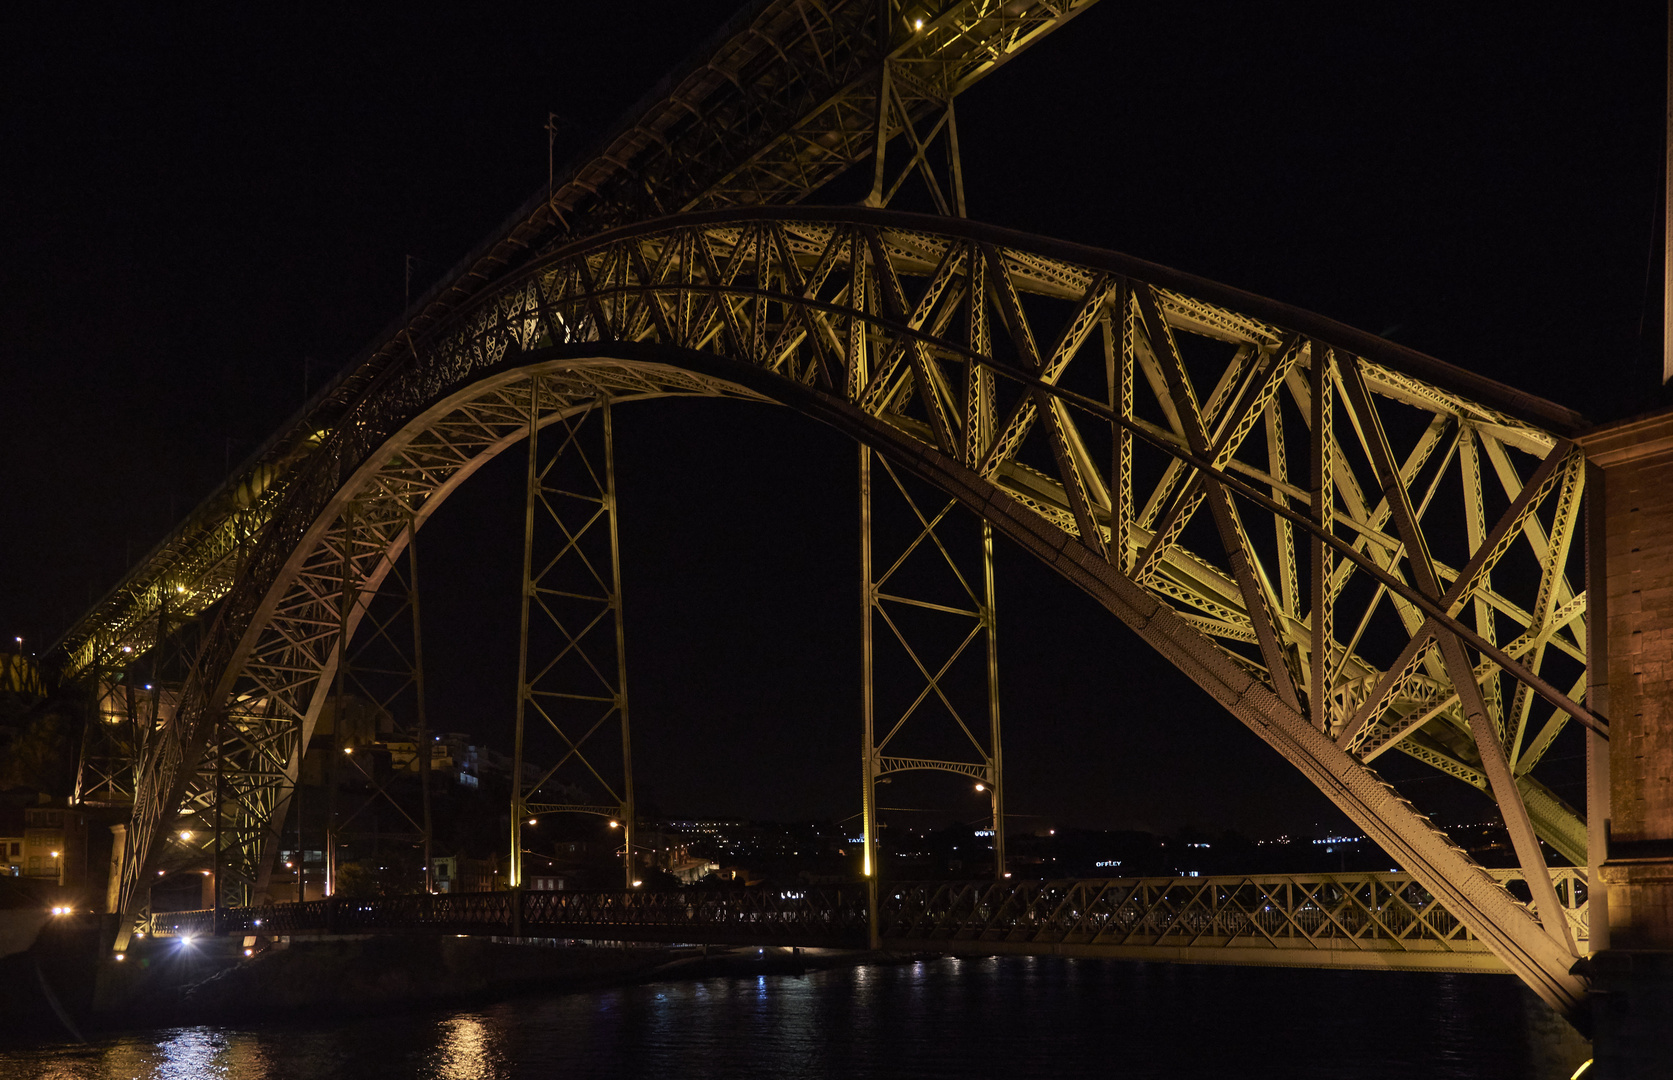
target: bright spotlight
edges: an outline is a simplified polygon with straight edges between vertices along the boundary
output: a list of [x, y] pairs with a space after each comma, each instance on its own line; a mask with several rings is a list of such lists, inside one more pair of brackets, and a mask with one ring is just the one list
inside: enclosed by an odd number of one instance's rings
[[633, 887], [639, 887], [643, 884], [642, 880], [635, 880], [631, 883]]
[[182, 946], [191, 946], [194, 942], [195, 938], [191, 935], [183, 935], [181, 938], [181, 942]]
[[982, 783], [977, 783], [975, 786], [975, 790], [978, 792], [982, 792], [986, 790], [986, 785]]
[[608, 823], [610, 828], [619, 828], [620, 824], [617, 820], [612, 820]]
[[527, 825], [532, 826], [536, 825], [536, 819], [530, 818]]
[[253, 949], [247, 948], [243, 950], [244, 957], [249, 957], [253, 956]]
[[119, 952], [114, 954], [114, 959], [119, 962], [125, 961], [126, 957], [126, 953]]
[[179, 834], [182, 841], [190, 841], [192, 838], [192, 832], [188, 830], [184, 830]]

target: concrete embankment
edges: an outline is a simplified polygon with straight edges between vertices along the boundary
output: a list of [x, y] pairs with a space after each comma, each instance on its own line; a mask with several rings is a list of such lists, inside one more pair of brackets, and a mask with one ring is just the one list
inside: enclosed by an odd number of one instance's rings
[[298, 938], [256, 946], [247, 957], [240, 938], [137, 939], [120, 961], [109, 953], [105, 926], [52, 926], [29, 951], [0, 960], [5, 1013], [26, 1020], [0, 1037], [12, 1041], [79, 1039], [96, 1030], [256, 1021], [299, 1017], [325, 1018], [466, 1004], [523, 994], [572, 991], [659, 979], [684, 979], [737, 975], [786, 974], [865, 961], [870, 954], [830, 950], [676, 948], [430, 935], [369, 935]]

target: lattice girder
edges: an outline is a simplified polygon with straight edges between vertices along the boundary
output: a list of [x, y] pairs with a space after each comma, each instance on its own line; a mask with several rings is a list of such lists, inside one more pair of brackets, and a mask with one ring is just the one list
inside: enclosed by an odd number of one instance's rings
[[[327, 670], [334, 636], [322, 618], [307, 622], [309, 560], [329, 564], [329, 523], [343, 500], [368, 498], [389, 469], [404, 499], [425, 495], [419, 520], [479, 462], [519, 437], [516, 414], [529, 377], [572, 382], [617, 401], [653, 393], [739, 393], [776, 399], [849, 432], [953, 495], [1099, 599], [1277, 748], [1553, 1004], [1567, 1009], [1581, 994], [1561, 904], [1536, 894], [1536, 920], [1363, 764], [1364, 747], [1397, 748], [1446, 769], [1484, 772], [1509, 821], [1530, 821], [1504, 742], [1522, 725], [1516, 685], [1544, 701], [1535, 720], [1603, 724], [1559, 685], [1583, 692], [1583, 654], [1559, 515], [1576, 500], [1577, 454], [1564, 439], [1572, 414], [1315, 316], [1118, 255], [960, 222], [870, 211], [813, 210], [699, 215], [629, 228], [555, 252], [429, 338], [326, 440], [236, 588], [202, 665], [226, 683], [265, 640], [309, 641], [308, 660]], [[1456, 463], [1454, 428], [1484, 447], [1503, 490], [1480, 495], [1487, 509], [1474, 545], [1438, 527], [1442, 473]], [[197, 697], [173, 740], [190, 753], [200, 723], [224, 696]], [[991, 384], [992, 423], [972, 423], [969, 387]], [[1550, 881], [1537, 847], [1519, 846], [1529, 881]], [[1286, 477], [1306, 443], [1307, 487]], [[1544, 816], [1578, 819], [1551, 796]], [[1461, 709], [1445, 704], [1467, 672]], [[277, 632], [282, 609], [298, 628]]]

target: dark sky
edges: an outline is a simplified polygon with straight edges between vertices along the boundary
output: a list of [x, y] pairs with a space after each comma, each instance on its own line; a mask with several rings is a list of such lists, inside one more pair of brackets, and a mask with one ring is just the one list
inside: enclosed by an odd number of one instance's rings
[[[402, 309], [405, 257], [417, 256], [414, 292], [428, 285], [546, 178], [546, 111], [561, 112], [577, 145], [599, 132], [732, 10], [729, 1], [392, 8], [374, 16], [336, 8], [57, 7], [12, 22], [4, 36], [0, 171], [0, 633], [49, 642], [196, 501]], [[1664, 9], [1657, 5], [1134, 4], [1107, 0], [959, 100], [969, 208], [977, 219], [1129, 252], [1335, 317], [1605, 419], [1658, 404], [1659, 259], [1653, 259], [1662, 148]], [[858, 604], [853, 448], [828, 431], [777, 408], [668, 402], [623, 409], [618, 420], [625, 586], [640, 792], [667, 813], [842, 817], [857, 808]], [[998, 558], [1009, 809], [1061, 823], [1172, 828], [1186, 822], [1259, 834], [1339, 822], [1320, 795], [1088, 600], [1003, 544]], [[521, 507], [516, 453], [463, 489], [425, 532], [427, 630], [438, 725], [509, 743]], [[971, 797], [952, 783], [916, 796], [951, 806]]]

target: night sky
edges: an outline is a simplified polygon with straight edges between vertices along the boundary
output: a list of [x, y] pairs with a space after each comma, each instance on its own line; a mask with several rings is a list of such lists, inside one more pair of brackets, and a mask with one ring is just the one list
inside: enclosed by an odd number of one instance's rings
[[[733, 10], [731, 2], [617, 3], [404, 8], [373, 15], [344, 10], [51, 6], [0, 33], [0, 298], [0, 634], [48, 644], [226, 474], [403, 310], [408, 255], [417, 296], [545, 180], [547, 110], [567, 121], [559, 153], [585, 146]], [[1659, 388], [1659, 254], [1665, 19], [1663, 6], [1135, 4], [1106, 0], [958, 101], [968, 206], [980, 220], [1123, 251], [1308, 308], [1608, 420], [1666, 402]], [[666, 814], [841, 818], [858, 809], [858, 554], [853, 447], [830, 431], [777, 407], [671, 401], [618, 413], [626, 614], [640, 799]], [[1338, 826], [1341, 817], [1282, 761], [1085, 597], [1002, 543], [998, 571], [1009, 809], [1031, 821], [1172, 830], [1186, 823], [1262, 834]], [[433, 724], [509, 747], [521, 534], [521, 453], [508, 454], [459, 492], [423, 532]], [[951, 780], [913, 797], [979, 815], [978, 800]], [[1442, 814], [1482, 817], [1487, 804], [1464, 791]], [[1391, 775], [1423, 776], [1417, 765], [1389, 763]]]

